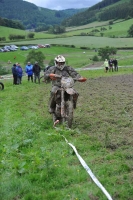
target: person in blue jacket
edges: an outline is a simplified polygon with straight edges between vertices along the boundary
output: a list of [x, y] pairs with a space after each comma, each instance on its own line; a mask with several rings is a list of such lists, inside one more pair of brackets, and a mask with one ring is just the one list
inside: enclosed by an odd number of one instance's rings
[[33, 65], [29, 62], [28, 62], [25, 68], [25, 72], [27, 73], [28, 77], [28, 81], [30, 81], [30, 78], [33, 83]]
[[20, 63], [16, 63], [17, 77], [17, 84], [21, 84], [22, 83], [22, 79], [23, 71], [21, 65], [20, 67]]

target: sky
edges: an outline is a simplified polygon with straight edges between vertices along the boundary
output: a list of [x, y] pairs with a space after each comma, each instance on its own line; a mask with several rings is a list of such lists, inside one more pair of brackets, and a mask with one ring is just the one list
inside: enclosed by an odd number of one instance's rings
[[103, 0], [64, 0], [66, 1], [60, 0], [23, 0], [29, 2], [41, 7], [47, 8], [53, 10], [63, 10], [73, 8], [84, 8], [88, 7], [88, 8], [102, 1]]

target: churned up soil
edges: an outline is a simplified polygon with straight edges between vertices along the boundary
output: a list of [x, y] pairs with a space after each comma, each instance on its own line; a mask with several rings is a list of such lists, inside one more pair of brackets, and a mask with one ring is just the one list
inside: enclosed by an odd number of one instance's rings
[[107, 147], [112, 149], [116, 149], [122, 146], [129, 146], [133, 149], [133, 74], [131, 75], [118, 75], [110, 77], [101, 77], [93, 79], [88, 79], [85, 83], [81, 84], [82, 83], [76, 83], [76, 88], [80, 95], [78, 100], [77, 107], [74, 114], [74, 121], [73, 126], [74, 128], [79, 127], [90, 136], [98, 138], [100, 142]]

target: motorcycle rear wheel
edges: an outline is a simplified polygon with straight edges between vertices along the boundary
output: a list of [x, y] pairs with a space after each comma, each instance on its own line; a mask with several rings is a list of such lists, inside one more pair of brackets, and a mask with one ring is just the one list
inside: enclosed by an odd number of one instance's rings
[[0, 83], [0, 90], [3, 90], [4, 89], [4, 85], [1, 81]]

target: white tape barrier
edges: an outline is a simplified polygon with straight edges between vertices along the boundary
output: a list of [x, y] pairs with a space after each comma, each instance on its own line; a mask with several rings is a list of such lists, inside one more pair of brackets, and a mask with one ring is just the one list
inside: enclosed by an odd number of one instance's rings
[[84, 168], [91, 177], [92, 179], [96, 184], [103, 192], [106, 196], [108, 200], [113, 200], [111, 196], [110, 195], [98, 180], [92, 172], [91, 170], [87, 165], [80, 155], [78, 153], [75, 147], [76, 146], [74, 146], [70, 143], [68, 143], [67, 139], [63, 136], [67, 144], [71, 146], [72, 147], [80, 162]]

